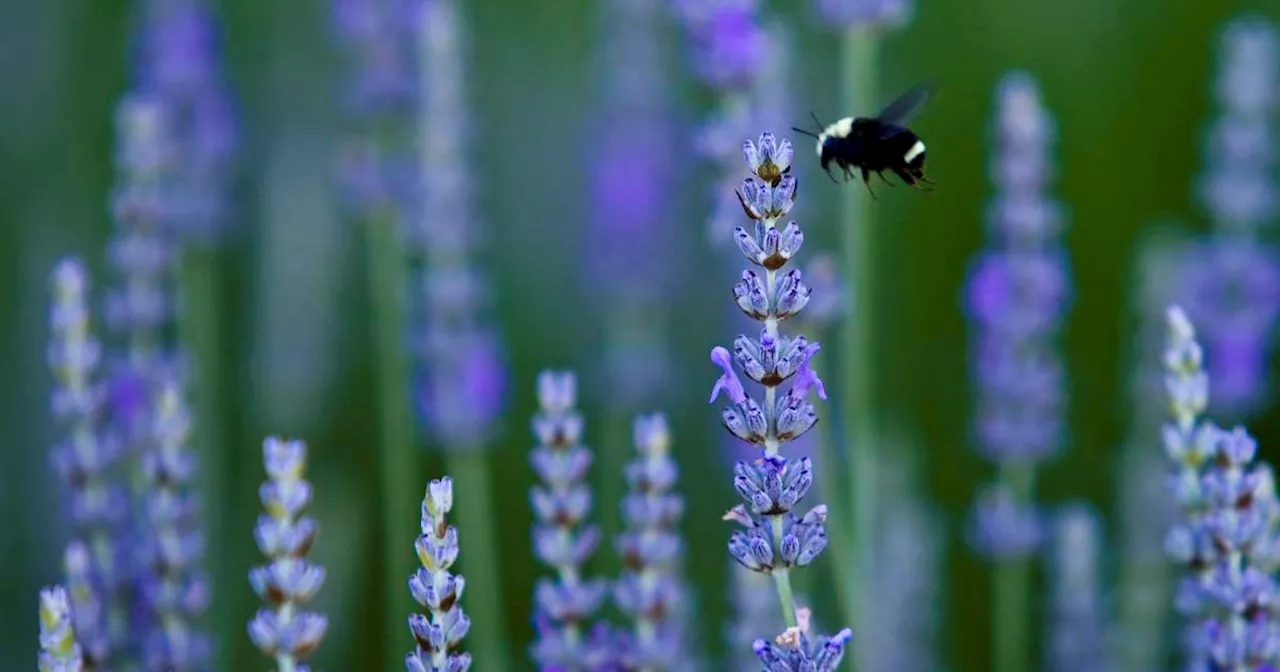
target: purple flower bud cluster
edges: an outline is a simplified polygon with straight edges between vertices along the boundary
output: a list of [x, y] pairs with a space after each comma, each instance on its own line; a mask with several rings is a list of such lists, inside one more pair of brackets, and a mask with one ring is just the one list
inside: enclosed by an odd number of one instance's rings
[[1100, 515], [1086, 504], [1078, 503], [1065, 506], [1053, 519], [1049, 539], [1048, 573], [1051, 589], [1046, 620], [1045, 671], [1054, 672], [1077, 672], [1083, 670], [1106, 672], [1115, 669], [1106, 654], [1108, 644], [1105, 637], [1108, 626], [1105, 617], [1101, 582], [1103, 533]]
[[833, 636], [812, 636], [811, 631], [811, 616], [809, 608], [797, 609], [798, 625], [789, 628], [773, 641], [756, 640], [752, 648], [763, 665], [762, 672], [792, 672], [796, 670], [819, 672], [832, 672], [837, 669], [844, 656], [845, 647], [852, 638], [852, 632], [847, 627]]
[[1176, 468], [1170, 479], [1171, 493], [1184, 515], [1166, 538], [1166, 551], [1186, 572], [1174, 605], [1188, 623], [1184, 643], [1189, 663], [1210, 662], [1218, 669], [1257, 669], [1280, 662], [1280, 628], [1275, 607], [1275, 572], [1280, 563], [1280, 541], [1276, 536], [1280, 503], [1276, 499], [1274, 478], [1269, 464], [1254, 462], [1258, 446], [1242, 427], [1227, 431], [1199, 418], [1208, 403], [1209, 379], [1203, 369], [1203, 353], [1190, 320], [1176, 305], [1168, 311], [1169, 339], [1165, 355], [1167, 371], [1166, 384], [1173, 418], [1163, 429], [1163, 448]]
[[678, 16], [688, 29], [692, 51], [690, 59], [697, 76], [714, 90], [741, 90], [749, 87], [763, 64], [762, 44], [766, 37], [759, 21], [760, 4], [758, 0], [674, 0], [674, 8]]
[[577, 380], [572, 372], [542, 371], [537, 380], [538, 413], [533, 418], [532, 428], [538, 443], [529, 456], [540, 483], [530, 493], [536, 520], [532, 533], [534, 552], [539, 561], [555, 572], [555, 577], [539, 579], [535, 595], [537, 639], [530, 652], [542, 671], [592, 672], [607, 669], [613, 662], [613, 638], [605, 622], [590, 623], [606, 596], [607, 586], [604, 580], [584, 578], [583, 569], [600, 541], [599, 527], [583, 523], [592, 510], [592, 494], [585, 480], [593, 455], [581, 442], [584, 422], [576, 410]]
[[409, 626], [417, 643], [417, 649], [406, 656], [407, 672], [466, 672], [471, 666], [470, 654], [455, 652], [470, 629], [470, 620], [459, 605], [465, 586], [465, 579], [449, 571], [460, 553], [456, 527], [447, 524], [446, 517], [453, 505], [452, 479], [446, 477], [429, 483], [422, 504], [421, 525], [422, 533], [415, 542], [415, 549], [422, 565], [409, 580], [410, 590], [415, 600], [429, 611], [429, 615], [414, 614], [409, 617]]
[[171, 197], [168, 224], [183, 241], [207, 244], [215, 241], [226, 223], [233, 179], [232, 162], [238, 142], [236, 123], [232, 102], [227, 92], [221, 65], [221, 46], [215, 16], [201, 0], [167, 0], [149, 3], [143, 40], [142, 81], [145, 89], [160, 98], [171, 112], [174, 150], [177, 156], [170, 184]]
[[[806, 433], [818, 419], [809, 397], [811, 391], [826, 399], [825, 386], [808, 364], [821, 347], [802, 336], [788, 337], [779, 332], [779, 322], [800, 314], [812, 294], [798, 270], [785, 268], [799, 250], [805, 235], [794, 221], [778, 226], [794, 204], [796, 180], [789, 170], [793, 152], [790, 142], [763, 132], [757, 142], [745, 141], [742, 150], [752, 176], [745, 179], [736, 194], [754, 230], [736, 226], [733, 233], [738, 248], [750, 264], [734, 288], [736, 303], [745, 315], [764, 324], [758, 339], [742, 335], [735, 340], [733, 354], [719, 345], [711, 351], [711, 360], [723, 371], [713, 388], [710, 401], [714, 403], [723, 391], [731, 404], [722, 410], [722, 423], [736, 438], [761, 448], [759, 460], [736, 462], [734, 485], [743, 500], [724, 516], [744, 527], [732, 535], [729, 544], [730, 555], [747, 569], [774, 576], [788, 628], [787, 640], [776, 645], [757, 640], [753, 649], [768, 670], [784, 670], [786, 664], [811, 664], [822, 670], [834, 669], [849, 637], [847, 629], [835, 638], [811, 641], [806, 627], [798, 630], [789, 572], [792, 567], [809, 565], [826, 546], [826, 505], [815, 506], [801, 516], [793, 512], [813, 484], [812, 464], [807, 456], [790, 461], [779, 453], [781, 445]], [[747, 394], [733, 363], [745, 376], [764, 387], [763, 403]]]
[[105, 389], [96, 378], [103, 350], [91, 331], [90, 288], [86, 271], [79, 258], [63, 258], [55, 265], [51, 278], [50, 343], [46, 357], [55, 381], [51, 404], [54, 417], [68, 429], [67, 437], [52, 448], [51, 461], [68, 489], [74, 539], [66, 551], [66, 566], [76, 628], [88, 665], [108, 666], [111, 655], [111, 633], [123, 634], [125, 609], [120, 591], [127, 585], [121, 540], [130, 504], [119, 474], [120, 446], [104, 431]]
[[40, 672], [80, 672], [85, 669], [80, 646], [77, 642], [72, 620], [70, 599], [65, 588], [61, 586], [41, 589], [39, 603], [39, 634], [40, 650], [38, 656], [38, 668]]
[[418, 406], [427, 429], [444, 447], [458, 449], [479, 447], [485, 442], [501, 409], [507, 376], [500, 339], [487, 314], [490, 297], [487, 279], [476, 261], [480, 230], [471, 197], [473, 188], [467, 171], [466, 38], [464, 19], [456, 0], [434, 0], [422, 4], [417, 22], [423, 59], [419, 120], [421, 174], [421, 207], [407, 230], [411, 257], [419, 264], [412, 289], [418, 324], [416, 341]]
[[826, 24], [852, 28], [868, 27], [885, 29], [901, 27], [911, 20], [915, 8], [910, 0], [815, 0], [814, 4], [815, 8]]
[[264, 463], [269, 480], [260, 486], [260, 497], [265, 510], [255, 528], [255, 539], [260, 550], [268, 559], [267, 564], [250, 570], [249, 579], [254, 590], [270, 607], [260, 610], [248, 625], [249, 637], [263, 653], [275, 659], [280, 669], [302, 672], [308, 669], [302, 661], [313, 653], [320, 644], [329, 623], [325, 616], [304, 610], [305, 605], [317, 594], [325, 579], [325, 568], [309, 563], [306, 558], [319, 528], [314, 518], [300, 514], [311, 500], [312, 487], [304, 478], [307, 446], [301, 441], [269, 437], [264, 442]]
[[1064, 437], [1065, 375], [1056, 342], [1071, 294], [1066, 254], [1060, 239], [1062, 225], [1059, 205], [1044, 192], [1051, 173], [1049, 155], [1053, 133], [1053, 120], [1042, 107], [1037, 83], [1026, 73], [1012, 73], [1001, 81], [997, 97], [996, 152], [991, 169], [998, 192], [987, 213], [989, 246], [975, 259], [967, 283], [966, 309], [975, 329], [972, 364], [978, 395], [975, 434], [980, 452], [1006, 474], [978, 499], [970, 538], [980, 550], [996, 560], [1023, 557], [1033, 552], [1041, 537], [1030, 502], [1022, 501], [1006, 477], [1010, 471], [1026, 472], [1058, 450]]
[[208, 636], [195, 629], [192, 621], [204, 612], [210, 600], [209, 582], [199, 566], [206, 542], [199, 524], [199, 510], [190, 485], [197, 468], [195, 456], [187, 446], [191, 420], [176, 379], [170, 378], [160, 384], [150, 440], [141, 456], [141, 466], [147, 485], [140, 506], [145, 521], [139, 555], [139, 602], [145, 613], [146, 638], [142, 643], [142, 655], [147, 668], [184, 671], [202, 669], [212, 651]]
[[1280, 316], [1280, 250], [1262, 240], [1262, 233], [1274, 223], [1280, 204], [1275, 185], [1276, 147], [1274, 117], [1280, 98], [1280, 35], [1270, 22], [1257, 17], [1238, 19], [1227, 26], [1221, 38], [1216, 94], [1221, 112], [1207, 134], [1206, 165], [1198, 184], [1200, 198], [1215, 230], [1195, 253], [1184, 281], [1189, 285], [1187, 306], [1193, 320], [1201, 325], [1202, 339], [1210, 356], [1207, 360], [1215, 388], [1212, 411], [1219, 416], [1239, 417], [1261, 411], [1271, 395], [1268, 367], [1276, 323]]
[[626, 530], [616, 538], [615, 545], [624, 569], [613, 588], [613, 598], [621, 612], [634, 622], [633, 630], [620, 635], [620, 663], [625, 670], [647, 670], [658, 672], [676, 669], [689, 655], [685, 640], [688, 636], [674, 619], [684, 604], [678, 569], [683, 546], [677, 527], [684, 510], [684, 501], [673, 489], [679, 471], [670, 454], [671, 439], [665, 415], [640, 416], [635, 420], [634, 433], [638, 457], [625, 468], [629, 491], [621, 504]]

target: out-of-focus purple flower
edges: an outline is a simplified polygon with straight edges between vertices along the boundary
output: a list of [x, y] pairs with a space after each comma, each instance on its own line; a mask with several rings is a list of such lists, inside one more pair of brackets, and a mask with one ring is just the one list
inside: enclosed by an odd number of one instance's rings
[[533, 531], [533, 548], [538, 560], [556, 573], [556, 577], [539, 579], [535, 594], [537, 640], [529, 653], [544, 672], [563, 670], [596, 670], [613, 661], [613, 637], [605, 623], [590, 623], [606, 596], [607, 584], [601, 579], [586, 579], [581, 572], [600, 541], [599, 527], [584, 523], [592, 509], [592, 496], [585, 479], [593, 456], [581, 443], [583, 420], [576, 410], [577, 382], [572, 372], [541, 371], [537, 380], [539, 411], [533, 418], [533, 432], [538, 442], [529, 459], [540, 482], [530, 492], [536, 520]]
[[786, 626], [782, 621], [777, 594], [767, 576], [749, 569], [734, 561], [729, 564], [732, 581], [730, 593], [734, 611], [733, 618], [725, 634], [731, 670], [752, 669], [760, 663], [753, 649], [753, 645], [761, 633], [782, 632]]
[[199, 567], [205, 548], [205, 540], [199, 524], [199, 508], [190, 488], [197, 466], [195, 456], [187, 446], [191, 422], [177, 379], [167, 379], [159, 385], [150, 440], [141, 456], [141, 464], [147, 487], [140, 505], [145, 521], [139, 554], [139, 602], [145, 612], [145, 632], [142, 644], [143, 659], [148, 669], [185, 670], [201, 669], [211, 652], [209, 637], [195, 628], [193, 621], [206, 610], [210, 597], [209, 582]]
[[712, 88], [720, 90], [743, 89], [748, 87], [762, 65], [762, 44], [765, 38], [759, 19], [759, 0], [673, 0], [675, 10], [688, 29], [692, 48], [690, 59], [695, 73]]
[[460, 601], [465, 585], [464, 578], [449, 571], [460, 552], [456, 527], [447, 524], [446, 518], [453, 505], [452, 480], [447, 477], [429, 482], [422, 504], [421, 533], [414, 545], [422, 566], [409, 580], [409, 587], [416, 601], [430, 611], [429, 615], [414, 614], [409, 617], [409, 625], [418, 647], [406, 657], [407, 672], [467, 672], [471, 664], [470, 654], [455, 652], [470, 628], [470, 620], [461, 608]]
[[471, 197], [468, 150], [465, 50], [467, 43], [462, 16], [456, 0], [434, 0], [421, 5], [415, 18], [420, 43], [422, 84], [418, 114], [420, 202], [407, 227], [410, 254], [417, 263], [412, 294], [417, 319], [415, 346], [417, 373], [417, 401], [426, 431], [446, 449], [476, 448], [485, 444], [501, 411], [506, 385], [506, 370], [501, 341], [490, 320], [488, 281], [476, 259], [481, 232]]
[[1197, 254], [1186, 276], [1186, 306], [1193, 320], [1200, 325], [1215, 389], [1212, 411], [1217, 415], [1237, 418], [1259, 412], [1270, 399], [1271, 385], [1267, 371], [1276, 322], [1280, 315], [1280, 253], [1273, 245], [1263, 242], [1261, 233], [1273, 223], [1280, 208], [1274, 177], [1276, 157], [1273, 116], [1280, 98], [1280, 69], [1277, 65], [1280, 37], [1273, 25], [1261, 17], [1246, 17], [1230, 22], [1221, 35], [1216, 94], [1221, 113], [1207, 132], [1205, 170], [1198, 179], [1199, 197], [1215, 231]]
[[[103, 589], [97, 573], [89, 546], [81, 541], [76, 540], [69, 543], [64, 552], [63, 568], [66, 576], [66, 584], [72, 607], [71, 613], [77, 639], [82, 648], [84, 662], [95, 669], [104, 668], [108, 665], [111, 657], [111, 624], [108, 606], [115, 606], [104, 603], [104, 596], [113, 594]], [[120, 629], [124, 628], [122, 614], [116, 613]]]
[[684, 509], [683, 499], [672, 491], [679, 471], [669, 453], [671, 439], [664, 415], [637, 417], [634, 430], [638, 457], [627, 466], [626, 477], [630, 490], [621, 504], [626, 530], [614, 540], [624, 568], [613, 589], [615, 603], [634, 623], [634, 629], [620, 635], [620, 663], [624, 669], [664, 671], [675, 669], [689, 659], [688, 635], [673, 618], [682, 610], [684, 597], [678, 570], [683, 544], [678, 532], [678, 524]]
[[1108, 657], [1105, 637], [1108, 627], [1101, 589], [1100, 564], [1103, 553], [1103, 533], [1101, 520], [1096, 512], [1085, 504], [1072, 504], [1057, 512], [1053, 520], [1049, 544], [1048, 565], [1051, 589], [1046, 628], [1045, 669], [1051, 672], [1076, 672], [1082, 670], [1104, 672], [1115, 669]]
[[[1064, 439], [1065, 374], [1058, 350], [1058, 333], [1071, 298], [1066, 254], [1059, 238], [1062, 229], [1058, 204], [1045, 193], [1049, 176], [1053, 121], [1041, 105], [1038, 86], [1028, 74], [1009, 73], [999, 84], [992, 174], [998, 191], [987, 212], [988, 246], [975, 260], [966, 284], [966, 310], [974, 326], [972, 373], [978, 392], [974, 433], [978, 450], [1002, 470], [1024, 470], [1055, 453]], [[975, 511], [974, 531], [969, 538], [981, 551], [1001, 561], [1032, 554], [1042, 534], [1035, 530], [1037, 517], [1014, 489], [1004, 484], [988, 492]]]
[[311, 501], [312, 487], [304, 476], [307, 446], [301, 441], [269, 437], [264, 442], [264, 463], [269, 480], [262, 484], [259, 494], [266, 513], [260, 516], [254, 532], [258, 548], [268, 559], [267, 564], [250, 570], [249, 579], [254, 590], [270, 607], [260, 610], [250, 622], [248, 628], [250, 638], [263, 653], [276, 660], [281, 669], [306, 670], [302, 660], [310, 656], [321, 643], [328, 624], [325, 616], [305, 610], [305, 605], [317, 594], [325, 579], [325, 569], [307, 561], [306, 557], [316, 537], [318, 526], [314, 519], [300, 514]]
[[892, 28], [901, 27], [911, 20], [914, 10], [912, 0], [814, 0], [815, 8], [826, 24], [841, 26], [846, 28], [861, 27]]
[[414, 103], [418, 85], [414, 63], [414, 32], [418, 29], [412, 13], [419, 4], [410, 0], [332, 0], [333, 18], [338, 39], [351, 60], [350, 87], [345, 101], [353, 115], [364, 117], [407, 114]]
[[39, 638], [40, 648], [38, 656], [38, 668], [40, 672], [80, 672], [85, 669], [81, 649], [76, 639], [71, 612], [71, 604], [66, 590], [62, 585], [40, 590], [39, 622], [40, 630]]
[[161, 99], [170, 111], [175, 160], [170, 189], [172, 193], [169, 224], [182, 241], [206, 244], [215, 241], [226, 225], [233, 177], [232, 164], [239, 139], [232, 102], [227, 92], [221, 65], [222, 51], [215, 18], [202, 0], [161, 0], [148, 4], [144, 30], [140, 82], [143, 88]]

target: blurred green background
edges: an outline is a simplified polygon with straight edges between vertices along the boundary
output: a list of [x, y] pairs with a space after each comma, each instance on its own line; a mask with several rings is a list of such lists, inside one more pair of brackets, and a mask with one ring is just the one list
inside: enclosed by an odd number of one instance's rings
[[[1067, 236], [1078, 293], [1065, 338], [1072, 390], [1070, 445], [1062, 458], [1041, 470], [1044, 501], [1086, 497], [1111, 516], [1115, 456], [1128, 418], [1123, 366], [1130, 343], [1127, 284], [1136, 235], [1153, 220], [1169, 217], [1202, 228], [1189, 191], [1201, 161], [1201, 131], [1214, 110], [1209, 91], [1217, 32], [1224, 20], [1249, 10], [1280, 20], [1280, 3], [1182, 0], [923, 0], [912, 24], [886, 36], [885, 96], [930, 75], [943, 87], [913, 127], [928, 140], [935, 194], [883, 189], [875, 207], [880, 223], [878, 405], [883, 416], [914, 431], [930, 494], [947, 516], [946, 601], [921, 608], [942, 610], [942, 658], [952, 670], [984, 670], [987, 664], [986, 571], [959, 535], [975, 486], [987, 479], [988, 468], [968, 446], [969, 383], [965, 366], [967, 336], [958, 298], [967, 263], [982, 241], [981, 211], [990, 191], [986, 163], [995, 82], [1008, 69], [1025, 68], [1039, 79], [1047, 109], [1059, 120], [1057, 193], [1071, 213]], [[331, 43], [326, 2], [227, 0], [220, 3], [230, 76], [245, 117], [243, 175], [235, 228], [219, 258], [226, 313], [222, 334], [233, 369], [225, 372], [228, 492], [204, 494], [206, 503], [225, 512], [228, 536], [213, 540], [208, 555], [238, 577], [259, 559], [250, 534], [258, 509], [261, 437], [274, 433], [307, 439], [322, 535], [312, 555], [331, 572], [317, 604], [333, 624], [314, 667], [332, 670], [367, 669], [381, 627], [378, 599], [374, 417], [360, 234], [336, 217], [330, 184], [341, 70]], [[70, 252], [84, 256], [101, 288], [111, 170], [113, 105], [127, 86], [128, 2], [0, 3], [0, 318], [0, 409], [7, 446], [0, 454], [0, 499], [6, 513], [0, 540], [0, 670], [28, 669], [36, 652], [36, 588], [58, 580], [64, 509], [45, 455], [56, 436], [47, 415], [50, 378], [44, 363], [48, 273], [55, 258]], [[591, 373], [603, 327], [585, 303], [577, 255], [586, 221], [588, 128], [595, 100], [596, 3], [579, 0], [472, 0], [474, 114], [481, 203], [502, 324], [513, 368], [507, 412], [488, 464], [500, 495], [501, 555], [508, 625], [519, 653], [530, 639], [531, 584], [539, 572], [529, 551], [528, 450], [534, 374], [543, 367], [573, 367], [583, 374], [588, 437], [595, 442], [608, 392]], [[689, 579], [697, 587], [699, 639], [718, 649], [726, 618], [726, 525], [719, 515], [735, 501], [713, 409], [704, 400], [715, 373], [705, 353], [730, 337], [704, 315], [722, 315], [732, 279], [722, 264], [685, 283], [669, 303], [679, 373], [661, 409], [670, 414], [688, 503]], [[861, 110], [835, 110], [835, 37], [816, 23], [806, 3], [772, 1], [768, 11], [784, 19], [797, 47], [793, 109], [831, 118]], [[706, 173], [691, 152], [670, 157], [689, 181], [670, 204], [670, 218], [681, 223], [686, 263], [713, 254], [704, 237]], [[819, 249], [833, 241], [836, 188], [825, 181], [807, 150], [800, 152], [801, 218]], [[673, 81], [685, 121], [697, 120], [709, 102], [674, 56]], [[257, 606], [246, 580], [214, 588], [242, 624]], [[229, 639], [235, 670], [266, 666], [242, 635]], [[1265, 451], [1280, 434], [1280, 418], [1271, 412], [1251, 425]], [[422, 456], [422, 480], [441, 474], [439, 456]]]

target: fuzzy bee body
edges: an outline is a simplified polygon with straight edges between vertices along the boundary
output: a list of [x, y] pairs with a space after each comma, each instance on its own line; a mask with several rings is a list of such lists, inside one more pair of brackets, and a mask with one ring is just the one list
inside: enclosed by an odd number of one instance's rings
[[921, 84], [894, 100], [876, 117], [846, 117], [828, 125], [817, 134], [797, 128], [793, 129], [816, 139], [815, 149], [822, 168], [835, 180], [831, 171], [832, 163], [842, 171], [846, 179], [855, 177], [854, 170], [858, 171], [869, 192], [875, 196], [870, 186], [870, 177], [873, 172], [890, 185], [884, 174], [885, 170], [895, 174], [908, 185], [921, 190], [921, 183], [932, 184], [931, 180], [925, 176], [924, 169], [927, 153], [925, 143], [905, 125], [931, 94], [933, 86]]

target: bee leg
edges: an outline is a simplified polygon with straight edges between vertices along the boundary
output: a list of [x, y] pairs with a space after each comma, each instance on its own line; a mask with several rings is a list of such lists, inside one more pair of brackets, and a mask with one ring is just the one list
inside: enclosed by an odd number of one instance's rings
[[868, 192], [874, 200], [879, 200], [870, 186], [870, 171], [866, 168], [862, 168], [861, 171], [862, 179]]
[[824, 169], [824, 171], [828, 176], [831, 181], [835, 184], [839, 184], [839, 182], [829, 168]]
[[891, 182], [887, 180], [882, 171], [876, 171], [876, 173], [885, 184], [891, 187], [894, 186]]

